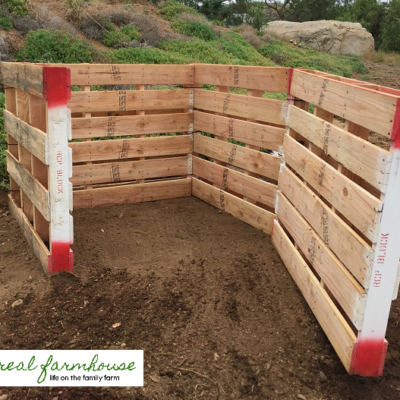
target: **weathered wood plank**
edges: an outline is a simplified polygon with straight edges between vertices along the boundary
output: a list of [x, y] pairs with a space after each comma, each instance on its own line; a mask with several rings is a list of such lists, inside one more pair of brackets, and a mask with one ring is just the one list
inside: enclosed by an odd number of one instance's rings
[[109, 116], [105, 117], [87, 118], [72, 118], [72, 135], [73, 139], [80, 139], [104, 137], [123, 136], [130, 136], [148, 134], [180, 132], [188, 132], [193, 121], [193, 115], [190, 113], [173, 113], [175, 114], [152, 115]]
[[176, 157], [164, 159], [157, 159], [108, 163], [93, 164], [85, 165], [73, 166], [73, 176], [70, 180], [74, 186], [93, 184], [116, 182], [131, 181], [141, 179], [148, 179], [180, 176], [188, 174], [188, 155], [181, 157]]
[[208, 184], [197, 179], [198, 178], [193, 178], [192, 191], [192, 195], [224, 211], [256, 228], [261, 230], [270, 235], [272, 231], [272, 225], [275, 215], [255, 205]]
[[49, 192], [40, 184], [38, 180], [31, 175], [15, 158], [10, 152], [6, 151], [7, 169], [10, 175], [33, 204], [41, 213], [46, 220], [50, 222], [50, 211]]
[[306, 221], [296, 210], [282, 193], [278, 192], [278, 204], [276, 212], [279, 220], [293, 238], [295, 242], [336, 299], [357, 329], [361, 329], [362, 325], [366, 296], [365, 290], [361, 286], [351, 274], [310, 226]]
[[278, 151], [282, 151], [283, 140], [285, 132], [284, 128], [275, 127], [237, 119], [220, 116], [199, 111], [194, 111], [194, 131], [201, 131], [213, 134], [219, 137], [229, 138], [251, 145], [271, 150]]
[[383, 205], [381, 201], [372, 195], [329, 165], [288, 135], [286, 135], [284, 141], [284, 146], [285, 162], [291, 166], [307, 182], [317, 191], [337, 210], [352, 223], [369, 239], [374, 243], [376, 242], [377, 229], [379, 225], [381, 212]]
[[0, 79], [3, 85], [16, 88], [24, 92], [33, 94], [40, 97], [43, 97], [43, 67], [31, 64], [27, 64], [10, 62], [0, 62]]
[[279, 188], [285, 195], [316, 232], [349, 270], [364, 288], [368, 288], [371, 277], [371, 268], [375, 254], [374, 250], [360, 237], [329, 207], [303, 182], [285, 166], [281, 170], [279, 177]]
[[134, 158], [141, 157], [151, 157], [179, 155], [192, 153], [193, 141], [187, 134], [180, 136], [157, 137], [145, 138], [139, 138], [116, 140], [108, 140], [84, 142], [79, 142], [69, 143], [69, 146], [72, 150], [73, 158], [73, 163], [77, 163], [91, 161], [102, 161]]
[[340, 117], [381, 134], [390, 137], [392, 129], [396, 107], [397, 97], [392, 95], [375, 91], [363, 89], [349, 84], [342, 83], [332, 79], [322, 77], [294, 69], [290, 94], [324, 109]]
[[382, 192], [386, 191], [389, 176], [390, 164], [392, 160], [392, 154], [384, 149], [380, 148], [357, 136], [323, 120], [294, 106], [290, 106], [289, 113], [289, 127], [323, 150], [325, 154], [330, 156], [349, 170], [365, 180], [376, 188]]
[[325, 290], [323, 288], [302, 257], [292, 244], [277, 220], [275, 220], [272, 241], [286, 267], [299, 288], [318, 321], [337, 353], [347, 371], [350, 371], [351, 358], [356, 338], [352, 330]]
[[124, 85], [147, 84], [151, 85], [166, 84], [194, 84], [194, 65], [160, 65], [138, 64], [51, 64], [48, 66], [59, 67], [66, 67], [71, 69], [71, 84], [80, 86], [85, 85]]
[[212, 183], [216, 186], [226, 191], [232, 191], [242, 195], [255, 201], [257, 201], [270, 207], [274, 207], [278, 186], [250, 176], [232, 169], [221, 166], [194, 156], [193, 159], [193, 176], [204, 179]]
[[137, 90], [123, 91], [111, 91], [71, 92], [71, 98], [67, 103], [72, 112], [85, 112], [110, 111], [150, 110], [154, 109], [158, 110], [163, 109], [177, 109], [190, 108], [192, 101], [192, 89], [178, 89], [174, 90], [151, 90], [141, 91]]
[[191, 179], [186, 179], [172, 180], [148, 183], [99, 188], [88, 190], [77, 190], [73, 193], [75, 209], [117, 205], [169, 199], [191, 196]]
[[195, 108], [198, 109], [234, 116], [280, 125], [285, 125], [285, 120], [287, 113], [288, 103], [285, 101], [257, 98], [249, 96], [217, 92], [199, 89], [195, 89]]
[[220, 86], [237, 87], [249, 89], [254, 89], [271, 92], [282, 92], [287, 93], [288, 83], [289, 68], [274, 67], [241, 66], [235, 65], [195, 64], [195, 75], [196, 87], [200, 84], [207, 84]]
[[281, 160], [280, 157], [275, 156], [222, 141], [213, 139], [202, 135], [199, 133], [194, 134], [194, 152], [229, 164], [261, 175], [271, 179], [277, 181], [279, 173], [280, 164]]
[[5, 131], [26, 148], [30, 152], [48, 166], [48, 136], [42, 131], [31, 126], [27, 123], [18, 118], [13, 114], [8, 111], [4, 110], [4, 127]]

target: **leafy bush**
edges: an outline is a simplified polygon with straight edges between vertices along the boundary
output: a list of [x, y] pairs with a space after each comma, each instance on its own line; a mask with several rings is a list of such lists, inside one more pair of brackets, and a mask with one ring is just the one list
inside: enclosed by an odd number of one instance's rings
[[399, 20], [400, 12], [400, 0], [391, 0], [384, 23], [383, 27], [382, 36], [381, 35], [382, 40], [380, 49], [385, 51], [389, 51], [400, 52], [400, 24]]
[[268, 22], [265, 12], [265, 7], [264, 3], [259, 2], [257, 3], [252, 3], [249, 10], [248, 10], [246, 18], [246, 22], [259, 32], [263, 27], [267, 25], [267, 20]]
[[143, 48], [125, 48], [111, 51], [105, 51], [110, 61], [108, 62], [116, 63], [125, 64], [123, 63], [132, 64], [137, 64], [135, 63], [144, 64], [184, 64], [189, 63], [189, 60], [183, 56], [182, 56], [157, 49]]
[[0, 13], [0, 29], [8, 30], [12, 29], [13, 25], [13, 19], [9, 16], [1, 15]]
[[6, 166], [6, 160], [5, 151], [7, 147], [7, 136], [4, 130], [3, 117], [3, 111], [5, 107], [5, 98], [4, 93], [0, 93], [0, 190], [8, 190], [8, 176]]
[[129, 40], [138, 40], [141, 36], [141, 34], [137, 28], [133, 25], [126, 25], [122, 27], [121, 28], [119, 32], [123, 33]]
[[262, 45], [258, 48], [258, 52], [264, 56], [269, 58], [278, 64], [288, 67], [312, 69], [347, 77], [351, 77], [353, 72], [364, 73], [368, 73], [368, 70], [362, 62], [359, 56], [346, 55], [332, 56], [322, 52], [306, 49], [300, 49], [277, 40], [273, 39], [267, 44]]
[[108, 47], [118, 47], [116, 46], [122, 47], [126, 43], [139, 39], [141, 35], [137, 29], [133, 25], [129, 25], [123, 26], [118, 32], [113, 24], [109, 22], [105, 26], [106, 30], [103, 37], [102, 43]]
[[43, 61], [55, 63], [91, 63], [95, 52], [94, 48], [71, 35], [57, 30], [39, 30], [28, 33], [24, 49], [16, 53], [15, 57], [17, 61], [25, 61], [34, 62]]
[[25, 1], [23, 0], [3, 0], [4, 4], [9, 10], [10, 12], [16, 16], [25, 16], [29, 14], [29, 11], [25, 5]]
[[200, 14], [192, 8], [185, 5], [175, 0], [170, 0], [166, 2], [166, 3], [158, 12], [166, 19], [170, 21], [171, 21], [178, 18], [183, 12], [191, 13], [196, 15]]
[[193, 21], [177, 21], [171, 24], [172, 28], [178, 32], [188, 36], [195, 37], [207, 41], [217, 40], [217, 36], [215, 32], [208, 26], [199, 22]]

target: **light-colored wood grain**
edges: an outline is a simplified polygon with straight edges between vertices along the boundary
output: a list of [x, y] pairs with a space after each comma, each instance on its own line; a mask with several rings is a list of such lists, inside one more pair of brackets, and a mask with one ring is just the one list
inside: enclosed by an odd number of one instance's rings
[[280, 225], [278, 221], [274, 221], [274, 231], [273, 229], [272, 241], [286, 267], [302, 293], [304, 297], [318, 321], [337, 353], [347, 371], [350, 370], [351, 359], [354, 345], [356, 338], [352, 330], [336, 306], [327, 293], [323, 288], [302, 257], [291, 242]]
[[260, 179], [255, 178], [229, 168], [225, 168], [195, 156], [193, 158], [193, 174], [195, 177], [204, 179], [212, 183], [217, 187], [226, 191], [232, 191], [241, 195], [249, 198], [271, 207], [275, 206], [276, 193], [278, 188], [276, 185], [266, 182]]
[[346, 218], [358, 228], [365, 236], [373, 242], [376, 242], [377, 229], [379, 226], [381, 210], [383, 205], [381, 201], [341, 174], [335, 169], [329, 165], [288, 135], [286, 135], [284, 141], [284, 154], [285, 162], [289, 165], [308, 183], [319, 193], [336, 209]]
[[201, 84], [207, 84], [220, 86], [237, 87], [249, 89], [254, 89], [272, 92], [280, 92], [287, 93], [289, 68], [274, 67], [241, 66], [235, 65], [194, 64], [195, 68], [195, 79], [197, 88]]
[[301, 71], [295, 69], [293, 76], [291, 87], [291, 95], [304, 100], [328, 111], [340, 117], [381, 134], [390, 137], [392, 129], [396, 105], [397, 97], [392, 95], [364, 89], [352, 85], [339, 82], [329, 78], [325, 78]]
[[376, 188], [384, 192], [386, 191], [392, 157], [391, 153], [368, 142], [352, 133], [346, 131], [294, 106], [290, 106], [288, 123], [289, 127], [323, 150], [325, 154], [330, 156], [349, 170], [365, 180]]
[[190, 128], [190, 124], [193, 123], [193, 115], [190, 113], [178, 113], [174, 114], [154, 115], [109, 116], [107, 117], [85, 118], [72, 118], [72, 135], [73, 139], [80, 139], [106, 137], [121, 136], [130, 136], [151, 134], [181, 132], [188, 132]]
[[228, 115], [235, 116], [284, 126], [287, 113], [287, 109], [288, 103], [284, 101], [251, 97], [251, 96], [231, 94], [211, 91], [199, 89], [195, 89], [195, 109], [215, 112]]
[[77, 190], [73, 192], [74, 200], [74, 209], [116, 205], [136, 203], [169, 199], [191, 196], [191, 179], [184, 179], [174, 180], [137, 184], [100, 188], [89, 190]]
[[222, 161], [229, 164], [261, 175], [271, 179], [277, 181], [278, 177], [280, 164], [281, 160], [280, 157], [275, 156], [229, 143], [217, 140], [204, 136], [197, 132], [194, 136], [194, 152], [215, 159]]
[[280, 222], [287, 230], [323, 281], [353, 323], [357, 329], [361, 329], [365, 307], [366, 295], [365, 291], [362, 287], [329, 248], [291, 204], [283, 194], [279, 191], [278, 196], [278, 201], [277, 216]]
[[48, 164], [48, 138], [46, 134], [40, 130], [35, 128], [18, 118], [13, 114], [5, 110], [3, 115], [4, 117], [4, 128], [7, 133], [24, 146], [27, 150], [33, 154], [44, 163]]
[[0, 62], [0, 79], [3, 85], [14, 87], [27, 93], [30, 93], [43, 98], [43, 67], [31, 64], [16, 63], [10, 62]]
[[228, 139], [232, 139], [251, 145], [260, 147], [271, 150], [278, 151], [282, 151], [283, 140], [285, 129], [232, 118], [225, 117], [194, 110], [194, 130], [206, 132]]
[[50, 221], [50, 213], [49, 192], [40, 184], [38, 180], [31, 175], [8, 151], [6, 151], [7, 167], [10, 175], [33, 204], [42, 214], [47, 219], [45, 220]]
[[148, 110], [173, 109], [181, 109], [190, 107], [190, 99], [191, 89], [177, 89], [175, 90], [146, 90], [112, 91], [72, 92], [71, 98], [68, 102], [68, 107], [73, 112], [85, 112], [110, 111]]
[[73, 163], [77, 163], [91, 161], [121, 160], [126, 159], [142, 157], [154, 157], [180, 155], [192, 153], [193, 142], [188, 135], [182, 136], [155, 137], [145, 138], [121, 139], [84, 142], [79, 142], [69, 143], [69, 147], [72, 149], [73, 159]]
[[114, 182], [118, 182], [157, 178], [174, 177], [187, 174], [188, 170], [188, 156], [183, 156], [164, 159], [156, 159], [107, 163], [73, 166], [73, 176], [70, 180], [74, 186]]
[[341, 261], [345, 265], [364, 288], [368, 288], [371, 277], [371, 269], [375, 254], [374, 250], [359, 236], [310, 189], [293, 173], [285, 166], [281, 170], [279, 177], [279, 188], [285, 195], [299, 212]]
[[192, 191], [192, 195], [224, 211], [254, 227], [261, 230], [270, 235], [272, 230], [272, 225], [275, 215], [255, 205], [208, 184], [196, 178], [193, 178]]
[[194, 65], [160, 65], [138, 64], [51, 64], [48, 66], [57, 67], [66, 67], [71, 69], [71, 85], [124, 85], [147, 84], [151, 85], [166, 84], [194, 84]]

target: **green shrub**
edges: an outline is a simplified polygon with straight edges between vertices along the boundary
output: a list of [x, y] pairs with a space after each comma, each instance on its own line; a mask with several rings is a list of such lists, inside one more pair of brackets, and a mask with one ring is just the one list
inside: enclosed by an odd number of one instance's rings
[[7, 190], [9, 185], [8, 180], [8, 175], [6, 167], [6, 160], [5, 151], [7, 147], [7, 136], [4, 130], [3, 117], [3, 111], [5, 107], [5, 97], [4, 93], [0, 93], [0, 190]]
[[125, 25], [120, 28], [120, 32], [121, 32], [130, 40], [137, 40], [141, 37], [141, 33], [140, 33], [138, 28], [137, 28], [133, 25]]
[[33, 31], [28, 34], [24, 49], [16, 53], [15, 57], [17, 61], [25, 61], [34, 62], [43, 61], [55, 63], [89, 63], [93, 61], [93, 56], [96, 50], [91, 46], [83, 42], [79, 39], [71, 35], [61, 31], [55, 30], [43, 30]]
[[122, 46], [124, 42], [128, 42], [139, 39], [141, 35], [139, 31], [132, 25], [126, 25], [122, 27], [117, 31], [116, 27], [112, 23], [108, 22], [105, 25], [105, 30], [102, 42], [105, 46], [109, 47]]
[[193, 21], [177, 21], [171, 24], [171, 25], [174, 30], [184, 35], [194, 37], [207, 41], [217, 40], [219, 38], [214, 31], [208, 26], [199, 22]]
[[25, 1], [23, 0], [3, 0], [4, 4], [8, 8], [10, 12], [16, 16], [25, 16], [29, 14], [29, 11], [25, 5]]
[[135, 63], [144, 64], [184, 64], [189, 63], [189, 60], [185, 57], [178, 54], [170, 53], [159, 49], [147, 48], [124, 48], [122, 49], [105, 51], [110, 61], [108, 62], [116, 63], [125, 64], [123, 63], [132, 64], [137, 64]]
[[[4, 16], [0, 14], [0, 29], [8, 30], [12, 29], [13, 25], [13, 19], [9, 16]], [[1, 9], [0, 11], [1, 13]]]
[[183, 12], [186, 12], [191, 13], [195, 15], [200, 15], [197, 11], [192, 8], [185, 5], [175, 0], [170, 0], [166, 2], [165, 6], [161, 8], [158, 12], [160, 14], [166, 19], [170, 21], [174, 20], [175, 19], [180, 16]]

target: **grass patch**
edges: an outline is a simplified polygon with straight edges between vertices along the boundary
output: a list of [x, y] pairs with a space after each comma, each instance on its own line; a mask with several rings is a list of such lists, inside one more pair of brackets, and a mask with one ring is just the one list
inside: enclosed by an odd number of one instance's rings
[[171, 24], [171, 26], [173, 29], [179, 33], [207, 41], [217, 40], [218, 38], [215, 32], [208, 26], [199, 22], [195, 21], [177, 21]]
[[344, 55], [332, 56], [328, 54], [314, 50], [304, 49], [300, 49], [275, 39], [258, 47], [258, 52], [264, 56], [269, 58], [278, 64], [287, 67], [312, 69], [346, 77], [351, 77], [353, 72], [364, 74], [369, 72], [367, 68], [362, 61], [360, 57], [352, 55]]
[[164, 19], [171, 21], [176, 19], [183, 13], [189, 13], [195, 15], [200, 15], [199, 13], [192, 8], [185, 5], [175, 0], [170, 0], [165, 3], [165, 5], [157, 12], [162, 15]]
[[147, 48], [124, 48], [120, 49], [111, 51], [106, 51], [107, 58], [109, 59], [109, 62], [123, 64], [125, 63], [130, 64], [140, 63], [143, 64], [185, 64], [189, 63], [188, 59], [184, 56], [175, 53], [171, 53], [159, 49]]

